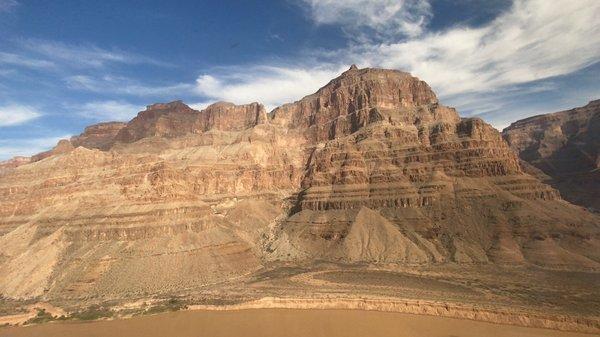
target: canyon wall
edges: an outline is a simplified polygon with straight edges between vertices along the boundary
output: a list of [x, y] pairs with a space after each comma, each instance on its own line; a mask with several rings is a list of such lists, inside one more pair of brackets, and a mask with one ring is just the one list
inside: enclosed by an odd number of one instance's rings
[[570, 202], [586, 207], [595, 212], [600, 212], [600, 100], [590, 101], [586, 106], [564, 111], [531, 117], [513, 123], [503, 131], [503, 136], [512, 148], [516, 150], [530, 172], [559, 190], [563, 197]]
[[17, 164], [6, 165], [0, 172], [0, 292], [6, 297], [78, 298], [88, 296], [116, 297], [166, 293], [239, 278], [278, 261], [303, 265], [322, 260], [347, 263], [486, 263], [534, 265], [546, 268], [587, 270], [600, 268], [599, 217], [560, 198], [559, 192], [527, 173], [500, 133], [480, 119], [461, 119], [455, 110], [442, 105], [428, 84], [404, 72], [379, 69], [359, 69], [354, 66], [313, 94], [267, 113], [261, 104], [237, 105], [219, 102], [197, 112], [180, 101], [149, 106], [128, 123], [108, 123], [88, 127], [81, 135], [60, 142], [54, 149]]

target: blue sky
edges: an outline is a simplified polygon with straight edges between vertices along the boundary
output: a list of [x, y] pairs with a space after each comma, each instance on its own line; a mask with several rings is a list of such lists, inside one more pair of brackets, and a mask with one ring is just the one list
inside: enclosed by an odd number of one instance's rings
[[313, 92], [355, 62], [359, 67], [374, 66], [405, 70], [428, 82], [438, 94], [442, 103], [456, 107], [463, 116], [480, 116], [499, 129], [522, 117], [583, 105], [600, 94], [600, 0], [421, 0], [371, 0], [189, 1], [66, 1], [0, 0], [0, 160], [17, 155], [30, 155], [52, 147], [58, 139], [80, 133], [86, 125], [109, 120], [129, 120], [148, 104], [181, 99], [198, 109], [221, 99], [239, 104], [257, 101], [271, 108]]

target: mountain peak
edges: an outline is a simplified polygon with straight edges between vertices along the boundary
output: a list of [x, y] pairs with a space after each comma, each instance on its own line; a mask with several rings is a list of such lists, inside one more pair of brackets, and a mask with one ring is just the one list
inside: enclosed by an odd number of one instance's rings
[[146, 106], [146, 110], [163, 110], [179, 108], [184, 108], [191, 109], [191, 108], [180, 100], [176, 100], [171, 102], [165, 103], [156, 103]]
[[437, 97], [427, 83], [405, 72], [395, 70], [374, 68], [359, 68], [354, 64], [349, 69], [312, 94], [295, 103], [287, 104], [273, 110], [271, 117], [273, 123], [291, 128], [313, 128], [314, 137], [322, 140], [334, 138], [356, 131], [360, 128], [377, 121], [386, 121], [394, 124], [415, 125], [425, 125], [431, 123], [444, 122], [455, 123], [460, 119], [454, 110], [439, 105]]

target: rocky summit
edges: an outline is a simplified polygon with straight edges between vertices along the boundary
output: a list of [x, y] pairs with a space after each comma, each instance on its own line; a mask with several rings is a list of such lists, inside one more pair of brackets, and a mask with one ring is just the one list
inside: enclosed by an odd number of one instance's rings
[[558, 189], [563, 197], [570, 202], [584, 206], [593, 211], [600, 212], [600, 100], [595, 100], [584, 106], [565, 111], [530, 117], [513, 123], [503, 131], [503, 135], [509, 145], [517, 151], [528, 172], [539, 177], [540, 179]]
[[[128, 123], [104, 123], [87, 127], [82, 134], [60, 142], [54, 149], [26, 160], [20, 159], [3, 165], [0, 172], [0, 294], [13, 299], [43, 298], [48, 300], [137, 298], [212, 289], [220, 284], [243, 284], [257, 294], [292, 287], [302, 279], [259, 286], [265, 279], [264, 272], [282, 266], [270, 275], [294, 275], [326, 264], [366, 268], [415, 266], [422, 269], [477, 267], [474, 275], [502, 267], [589, 271], [600, 270], [600, 216], [562, 199], [558, 191], [531, 174], [510, 146], [521, 150], [521, 158], [552, 158], [563, 164], [556, 151], [591, 153], [592, 148], [579, 148], [582, 139], [597, 137], [591, 126], [599, 115], [582, 122], [588, 108], [517, 122], [505, 131], [506, 142], [499, 132], [479, 118], [461, 118], [455, 110], [440, 103], [428, 84], [402, 71], [352, 67], [315, 93], [267, 113], [261, 104], [236, 105], [220, 101], [199, 112], [179, 101], [149, 106]], [[559, 173], [570, 168], [554, 164]], [[597, 147], [591, 166], [598, 164]], [[547, 141], [557, 146], [548, 149]]]

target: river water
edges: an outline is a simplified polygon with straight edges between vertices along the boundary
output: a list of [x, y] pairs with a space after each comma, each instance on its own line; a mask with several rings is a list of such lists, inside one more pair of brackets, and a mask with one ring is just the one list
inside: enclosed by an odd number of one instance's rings
[[590, 337], [591, 335], [532, 328], [527, 328], [432, 316], [353, 310], [250, 309], [227, 311], [209, 311], [199, 310], [175, 312], [108, 321], [80, 322], [58, 322], [26, 327], [0, 328], [0, 337], [34, 336], [39, 337], [126, 337], [239, 337], [267, 337], [271, 336], [284, 337], [304, 336], [317, 337], [376, 337], [380, 336], [409, 337], [526, 337], [546, 336], [567, 337]]

